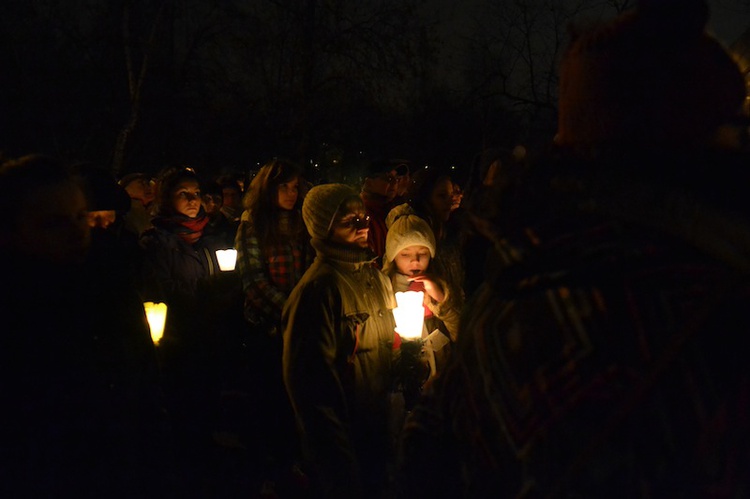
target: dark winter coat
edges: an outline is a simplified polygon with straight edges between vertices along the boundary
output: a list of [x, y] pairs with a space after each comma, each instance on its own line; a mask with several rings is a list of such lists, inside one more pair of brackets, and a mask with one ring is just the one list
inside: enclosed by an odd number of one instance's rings
[[192, 246], [173, 233], [161, 228], [154, 227], [145, 231], [141, 237], [140, 242], [145, 252], [142, 276], [142, 295], [145, 301], [165, 302], [168, 307], [167, 326], [165, 332], [164, 341], [192, 342], [198, 340], [197, 336], [210, 325], [205, 322], [214, 317], [217, 310], [221, 310], [224, 305], [232, 302], [240, 286], [236, 274], [222, 272], [219, 267], [215, 250], [227, 248], [225, 244], [219, 237], [203, 236]]
[[101, 266], [80, 266], [63, 268], [29, 260], [26, 256], [5, 254], [2, 261], [10, 263], [24, 262], [24, 271], [6, 267], [0, 299], [0, 313], [3, 323], [0, 338], [0, 366], [4, 414], [2, 429], [2, 459], [0, 463], [0, 490], [4, 497], [156, 497], [166, 493], [171, 466], [170, 440], [156, 359], [141, 300], [128, 281], [116, 280], [117, 273], [102, 272]]

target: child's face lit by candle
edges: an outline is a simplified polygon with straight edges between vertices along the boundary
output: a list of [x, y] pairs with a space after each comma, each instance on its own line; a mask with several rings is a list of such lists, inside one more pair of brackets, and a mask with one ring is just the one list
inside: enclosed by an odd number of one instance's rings
[[412, 245], [403, 249], [394, 257], [394, 262], [400, 274], [409, 276], [418, 275], [424, 273], [428, 268], [430, 260], [430, 251], [426, 246], [418, 245]]

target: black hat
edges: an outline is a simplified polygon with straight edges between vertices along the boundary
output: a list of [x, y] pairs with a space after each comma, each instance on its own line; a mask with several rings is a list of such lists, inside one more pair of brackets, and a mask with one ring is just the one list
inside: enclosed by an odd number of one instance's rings
[[119, 185], [125, 188], [131, 183], [137, 180], [141, 179], [149, 181], [151, 180], [151, 176], [144, 173], [137, 172], [135, 173], [129, 173], [122, 177], [119, 181]]
[[402, 159], [379, 159], [372, 161], [366, 165], [364, 173], [364, 178], [372, 178], [385, 173], [389, 173], [395, 170], [399, 176], [406, 175], [410, 170], [410, 161]]
[[115, 211], [124, 212], [129, 210], [131, 205], [130, 197], [122, 186], [119, 185], [112, 174], [107, 170], [92, 164], [85, 163], [83, 164], [74, 165], [73, 169], [82, 180], [88, 200], [90, 211]]

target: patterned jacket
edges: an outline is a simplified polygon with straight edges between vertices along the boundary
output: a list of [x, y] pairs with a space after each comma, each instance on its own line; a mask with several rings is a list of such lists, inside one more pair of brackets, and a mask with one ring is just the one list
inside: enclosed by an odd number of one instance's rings
[[238, 268], [242, 281], [242, 286], [245, 293], [245, 317], [253, 325], [276, 325], [280, 319], [283, 306], [289, 294], [314, 259], [314, 251], [309, 244], [304, 244], [302, 240], [277, 244], [272, 248], [261, 248], [251, 221], [242, 219], [238, 230], [235, 244], [238, 254]]
[[[681, 173], [682, 183], [634, 176], [626, 169], [597, 168], [570, 174], [564, 164], [554, 164], [558, 172], [538, 195], [537, 212], [524, 214], [515, 242], [521, 256], [515, 263], [497, 266], [478, 290], [464, 319], [453, 363], [414, 410], [404, 432], [402, 477], [411, 497], [427, 497], [432, 492], [457, 497], [741, 497], [750, 487], [750, 368], [745, 355], [750, 345], [750, 217], [739, 192], [720, 175], [708, 177]], [[422, 476], [431, 460], [454, 463], [427, 488], [410, 477]], [[736, 175], [738, 164], [723, 165], [715, 157], [712, 168]], [[682, 163], [687, 173], [701, 170]]]

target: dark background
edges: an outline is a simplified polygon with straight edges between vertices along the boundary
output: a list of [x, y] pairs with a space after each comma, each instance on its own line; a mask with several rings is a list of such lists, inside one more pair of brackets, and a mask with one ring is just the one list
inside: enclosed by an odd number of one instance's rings
[[[341, 0], [156, 0], [151, 2], [122, 0], [13, 0], [5, 2], [0, 19], [1, 40], [0, 151], [8, 157], [36, 151], [76, 160], [89, 160], [108, 167], [118, 176], [130, 171], [156, 171], [170, 164], [186, 164], [211, 173], [252, 170], [275, 155], [291, 156], [307, 165], [310, 177], [345, 181], [367, 158], [397, 156], [465, 171], [484, 146], [542, 145], [554, 135], [556, 112], [557, 61], [567, 41], [567, 28], [610, 16], [634, 4], [634, 0], [520, 0], [515, 2], [426, 0], [345, 1]], [[712, 0], [712, 28], [727, 45], [740, 35], [750, 10], [748, 0]]]

